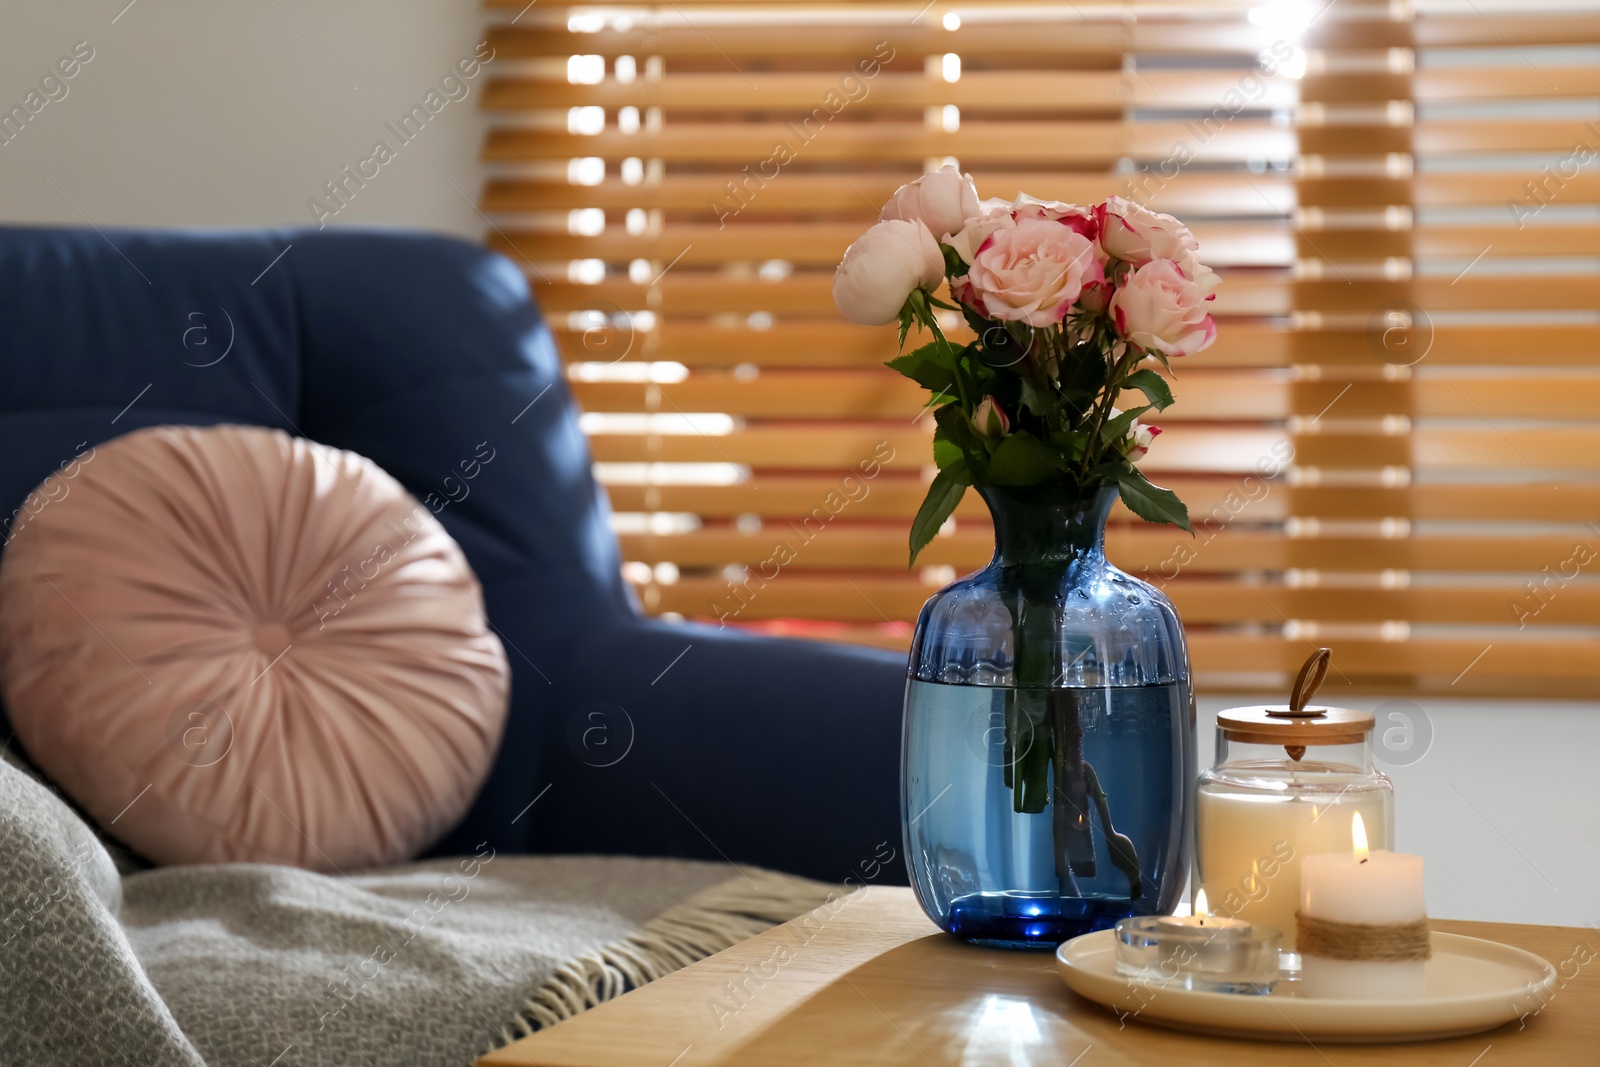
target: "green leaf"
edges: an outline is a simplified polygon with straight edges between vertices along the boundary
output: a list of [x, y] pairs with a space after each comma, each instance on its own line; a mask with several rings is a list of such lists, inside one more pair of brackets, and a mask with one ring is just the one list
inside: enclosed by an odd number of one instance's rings
[[1017, 342], [1012, 333], [1002, 324], [984, 319], [969, 309], [962, 309], [969, 326], [978, 337], [980, 346], [980, 360], [991, 368], [1014, 368], [1027, 356], [1028, 346]]
[[974, 429], [968, 417], [959, 404], [949, 404], [936, 410], [935, 415], [937, 425], [935, 441], [943, 440], [958, 448], [966, 458], [969, 470], [980, 475], [984, 473], [988, 459], [989, 451], [984, 439]]
[[1065, 461], [1055, 449], [1025, 431], [1018, 431], [1003, 439], [990, 457], [988, 465], [988, 479], [998, 485], [1025, 486], [1039, 484], [1056, 476], [1058, 472], [1068, 469]]
[[988, 322], [970, 308], [963, 306], [962, 315], [975, 334], [981, 339]]
[[952, 342], [937, 340], [896, 357], [884, 364], [936, 393], [956, 394], [958, 390], [956, 383], [957, 365], [963, 347]]
[[1109, 443], [1120, 442], [1126, 435], [1138, 416], [1151, 409], [1146, 405], [1123, 412], [1106, 422], [1102, 428], [1101, 433], [1102, 440]]
[[1041, 388], [1028, 377], [1022, 376], [1020, 380], [1020, 401], [1023, 407], [1042, 418], [1046, 417], [1054, 410], [1054, 403], [1053, 399], [1046, 390]]
[[966, 491], [967, 483], [961, 479], [967, 477], [964, 463], [940, 471], [935, 477], [921, 506], [912, 523], [909, 540], [910, 552], [908, 567], [914, 565], [917, 556], [936, 534], [945, 521], [952, 513]]
[[1083, 457], [1088, 440], [1087, 434], [1081, 431], [1065, 430], [1051, 434], [1050, 440], [1060, 451], [1065, 458], [1070, 461], [1080, 461]]
[[1137, 469], [1125, 468], [1116, 474], [1121, 501], [1138, 517], [1152, 523], [1172, 524], [1193, 533], [1186, 507], [1173, 491], [1152, 484]]
[[[1066, 395], [1072, 397], [1093, 397], [1103, 389], [1109, 368], [1104, 356], [1092, 345], [1085, 344], [1072, 347], [1064, 353], [1060, 361], [1058, 377], [1060, 390]], [[1075, 409], [1081, 411], [1087, 408], [1087, 404], [1074, 404]]]
[[972, 386], [971, 395], [975, 398], [995, 392], [999, 377], [998, 372], [983, 361], [979, 344], [975, 341], [968, 344], [963, 350], [958, 362], [958, 366]]
[[1150, 406], [1159, 411], [1171, 405], [1174, 399], [1167, 381], [1152, 369], [1146, 368], [1131, 374], [1123, 383], [1123, 387], [1140, 390], [1150, 402]]
[[938, 428], [935, 432], [933, 443], [934, 460], [938, 468], [942, 470], [965, 460], [965, 453], [961, 446], [947, 438], [943, 432], [943, 428]]

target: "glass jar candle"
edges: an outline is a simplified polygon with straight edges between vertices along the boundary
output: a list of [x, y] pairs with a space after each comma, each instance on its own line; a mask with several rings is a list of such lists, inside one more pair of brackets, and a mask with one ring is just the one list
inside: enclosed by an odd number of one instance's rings
[[[1371, 741], [1374, 718], [1368, 711], [1306, 704], [1315, 683], [1304, 684], [1316, 657], [1303, 672], [1291, 704], [1233, 708], [1218, 714], [1215, 764], [1199, 776], [1196, 794], [1195, 848], [1198, 885], [1203, 888], [1214, 914], [1270, 926], [1281, 932], [1285, 950], [1294, 950], [1299, 888], [1299, 862], [1305, 855], [1353, 850], [1353, 815], [1360, 813], [1373, 849], [1393, 848], [1393, 783], [1373, 766]], [[1326, 670], [1327, 650], [1319, 650], [1321, 672]]]

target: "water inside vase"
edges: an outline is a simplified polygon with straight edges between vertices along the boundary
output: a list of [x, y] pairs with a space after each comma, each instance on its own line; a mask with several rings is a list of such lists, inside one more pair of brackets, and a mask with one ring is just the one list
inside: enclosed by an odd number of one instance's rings
[[[1192, 777], [1183, 729], [1191, 711], [1187, 683], [1076, 690], [1074, 695], [1083, 732], [1082, 753], [1106, 795], [1112, 838], [1097, 807], [1085, 812], [1095, 860], [1059, 873], [1053, 808], [1065, 794], [1056, 788], [1052, 766], [1050, 800], [1039, 814], [1016, 813], [1005, 777], [1005, 688], [910, 681], [906, 701], [904, 790], [907, 856], [914, 886], [926, 910], [948, 933], [981, 943], [1048, 948], [1077, 935], [1110, 926], [1123, 916], [1169, 912], [1181, 891], [1187, 864], [1180, 803]], [[1114, 835], [1130, 838], [1137, 860], [1139, 889], [1112, 859]]]

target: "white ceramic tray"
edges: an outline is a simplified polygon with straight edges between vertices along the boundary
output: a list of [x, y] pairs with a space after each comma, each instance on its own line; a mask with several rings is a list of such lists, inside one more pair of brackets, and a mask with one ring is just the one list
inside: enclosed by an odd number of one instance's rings
[[1481, 939], [1432, 932], [1432, 957], [1426, 964], [1426, 997], [1406, 1000], [1313, 999], [1296, 995], [1293, 983], [1280, 983], [1270, 995], [1247, 995], [1204, 992], [1137, 983], [1116, 973], [1113, 930], [1083, 935], [1060, 946], [1056, 954], [1059, 971], [1068, 988], [1133, 1020], [1210, 1034], [1253, 1039], [1361, 1043], [1413, 1041], [1451, 1037], [1483, 1031], [1516, 1020], [1548, 999], [1558, 976], [1550, 963], [1524, 950]]

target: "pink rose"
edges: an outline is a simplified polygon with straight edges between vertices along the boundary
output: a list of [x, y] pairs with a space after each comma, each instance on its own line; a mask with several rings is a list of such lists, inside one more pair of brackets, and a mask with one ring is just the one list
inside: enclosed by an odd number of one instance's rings
[[946, 238], [943, 243], [955, 250], [963, 262], [970, 265], [975, 258], [978, 250], [996, 230], [1014, 227], [1015, 221], [1012, 216], [1010, 202], [991, 200], [983, 202], [978, 213], [966, 220], [961, 228]]
[[1206, 309], [1209, 298], [1172, 260], [1158, 259], [1130, 271], [1116, 289], [1109, 306], [1117, 329], [1128, 341], [1149, 351], [1158, 351], [1168, 356], [1183, 356], [1195, 354], [1210, 346], [1216, 335], [1215, 322]]
[[903, 220], [890, 220], [877, 223], [848, 247], [835, 275], [833, 289], [834, 301], [847, 320], [861, 324], [882, 325], [896, 321], [905, 302], [916, 289], [931, 290], [944, 278], [944, 260], [937, 241], [922, 223]]
[[1211, 295], [1220, 283], [1218, 275], [1197, 260], [1198, 242], [1186, 226], [1172, 216], [1152, 211], [1134, 202], [1113, 195], [1094, 209], [1099, 226], [1099, 239], [1107, 254], [1136, 268], [1158, 259], [1172, 260], [1179, 265], [1185, 275], [1199, 287], [1203, 295]]
[[1025, 217], [993, 230], [977, 249], [967, 275], [952, 291], [981, 315], [991, 319], [1023, 322], [1036, 328], [1060, 323], [1086, 288], [1103, 285], [1105, 280], [1093, 243], [1064, 223]]
[[963, 175], [953, 166], [947, 165], [938, 170], [930, 172], [897, 190], [883, 209], [881, 217], [886, 220], [905, 220], [922, 222], [936, 238], [960, 232], [967, 220], [980, 214], [980, 204], [971, 175]]
[[1172, 252], [1197, 249], [1197, 243], [1188, 229], [1174, 217], [1153, 211], [1138, 203], [1113, 195], [1095, 208], [1094, 213], [1100, 227], [1100, 241], [1109, 255], [1137, 267], [1155, 258], [1177, 258]]
[[1019, 221], [1025, 218], [1032, 218], [1064, 223], [1076, 232], [1091, 240], [1095, 240], [1099, 230], [1099, 224], [1093, 210], [1062, 202], [1040, 200], [1026, 194], [1020, 194], [1012, 210], [1012, 217]]

